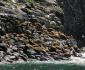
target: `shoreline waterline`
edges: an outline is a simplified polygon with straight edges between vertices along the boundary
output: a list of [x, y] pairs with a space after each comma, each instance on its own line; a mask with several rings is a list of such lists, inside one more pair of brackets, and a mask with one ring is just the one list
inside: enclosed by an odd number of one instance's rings
[[70, 60], [52, 60], [44, 61], [34, 60], [30, 60], [26, 62], [24, 61], [19, 61], [11, 63], [4, 62], [0, 62], [0, 65], [7, 65], [20, 64], [72, 64], [81, 65], [85, 65], [85, 53], [82, 53], [82, 57], [76, 57], [72, 56], [68, 59]]

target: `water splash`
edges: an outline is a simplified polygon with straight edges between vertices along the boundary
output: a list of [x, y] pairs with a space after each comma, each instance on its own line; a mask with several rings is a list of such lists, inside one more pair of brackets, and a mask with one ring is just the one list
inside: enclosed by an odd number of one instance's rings
[[81, 53], [82, 55], [82, 57], [79, 57], [71, 56], [69, 60], [60, 60], [56, 61], [54, 60], [42, 61], [32, 61], [31, 63], [41, 64], [46, 63], [50, 64], [48, 63], [54, 64], [72, 64], [81, 65], [85, 65], [85, 53]]
[[[72, 64], [81, 65], [85, 65], [85, 53], [81, 53], [82, 55], [82, 57], [79, 57], [71, 56], [69, 60], [56, 60], [58, 61], [54, 60], [42, 61], [34, 60], [26, 62], [20, 61], [18, 61], [12, 64], [19, 64], [17, 63], [22, 64], [28, 64], [26, 63], [35, 64]], [[0, 64], [1, 64], [1, 63], [0, 62]], [[2, 64], [3, 64], [3, 63], [2, 62]]]

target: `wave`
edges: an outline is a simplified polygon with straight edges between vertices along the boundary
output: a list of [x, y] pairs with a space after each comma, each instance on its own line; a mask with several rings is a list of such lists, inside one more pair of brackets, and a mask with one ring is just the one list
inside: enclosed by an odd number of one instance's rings
[[32, 63], [41, 64], [45, 63], [50, 64], [48, 63], [55, 64], [72, 64], [81, 65], [85, 65], [85, 53], [81, 53], [82, 55], [82, 57], [79, 57], [71, 56], [69, 60], [56, 60], [58, 61], [53, 60], [43, 61], [28, 61], [28, 63]]
[[[79, 57], [71, 56], [69, 60], [56, 60], [58, 61], [53, 60], [43, 61], [34, 60], [26, 62], [21, 61], [17, 61], [17, 62], [11, 64], [19, 64], [17, 63], [24, 64], [28, 63], [33, 64], [72, 64], [81, 65], [85, 65], [85, 53], [81, 53], [82, 55], [82, 57]], [[5, 63], [5, 64], [4, 63], [0, 63], [0, 64], [4, 64], [5, 65], [6, 64], [7, 64], [9, 63]]]

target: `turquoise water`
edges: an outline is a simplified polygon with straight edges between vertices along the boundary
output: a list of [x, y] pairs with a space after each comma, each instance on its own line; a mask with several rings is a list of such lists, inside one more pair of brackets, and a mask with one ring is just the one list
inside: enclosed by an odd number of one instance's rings
[[3, 64], [5, 65], [1, 64], [0, 65], [0, 70], [85, 70], [85, 53], [82, 53], [82, 57], [76, 57], [72, 56], [71, 55], [70, 60], [62, 60], [54, 61], [56, 60], [42, 61], [36, 61], [38, 60], [30, 61], [26, 62], [26, 63], [19, 61], [15, 64]]
[[85, 66], [83, 65], [69, 64], [71, 63], [65, 64], [57, 64], [49, 63], [45, 63], [39, 64], [41, 63], [37, 64], [39, 63], [27, 63], [23, 64], [10, 64], [4, 65], [0, 65], [0, 70], [85, 70]]

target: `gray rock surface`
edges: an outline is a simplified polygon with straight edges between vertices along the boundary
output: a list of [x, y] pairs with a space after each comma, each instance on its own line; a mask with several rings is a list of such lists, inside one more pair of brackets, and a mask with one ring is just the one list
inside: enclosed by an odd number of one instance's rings
[[40, 2], [33, 1], [33, 3], [24, 2], [24, 0], [9, 0], [12, 2], [7, 1], [3, 1], [1, 0], [0, 3], [0, 62], [7, 63], [5, 62], [11, 63], [15, 63], [19, 61], [26, 62], [26, 61], [34, 59], [42, 61], [51, 60], [60, 60], [69, 59], [69, 57], [73, 55], [74, 56], [82, 56], [78, 53], [80, 53], [80, 49], [78, 48], [76, 39], [73, 38], [75, 37], [65, 35], [63, 31], [64, 31], [63, 16], [63, 10], [57, 5], [56, 4], [55, 0], [47, 0], [43, 2], [44, 1], [38, 1]]

